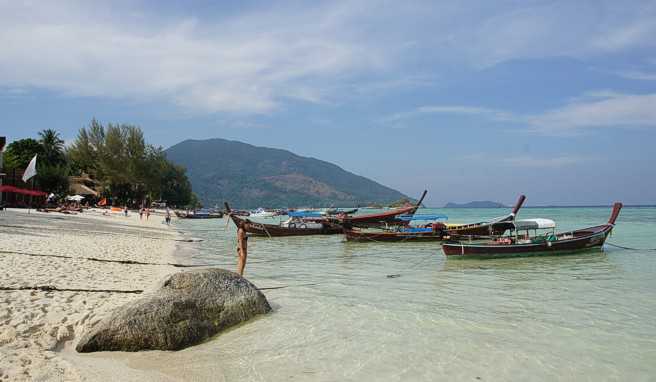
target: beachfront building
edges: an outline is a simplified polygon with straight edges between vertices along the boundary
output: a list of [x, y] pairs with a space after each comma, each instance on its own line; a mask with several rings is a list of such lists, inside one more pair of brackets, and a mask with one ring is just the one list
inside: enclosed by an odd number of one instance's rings
[[84, 196], [88, 200], [97, 198], [102, 190], [99, 182], [91, 178], [90, 178], [88, 174], [83, 173], [79, 176], [68, 176], [69, 188], [69, 194], [74, 195], [79, 195]]
[[22, 178], [25, 170], [14, 169], [3, 171], [2, 182], [0, 186], [0, 204], [4, 207], [21, 207], [25, 208], [42, 206], [45, 202], [47, 193], [33, 188], [32, 182], [23, 182]]

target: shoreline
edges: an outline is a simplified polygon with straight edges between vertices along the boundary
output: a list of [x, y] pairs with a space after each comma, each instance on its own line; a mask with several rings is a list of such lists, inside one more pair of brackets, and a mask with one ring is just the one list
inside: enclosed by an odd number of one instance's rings
[[[98, 372], [105, 371], [107, 376], [116, 375], [117, 367], [127, 372], [128, 365], [113, 364], [108, 369], [97, 363], [96, 356], [92, 365], [85, 364], [82, 357], [74, 352], [74, 346], [85, 331], [114, 309], [152, 291], [165, 276], [182, 270], [164, 264], [177, 262], [180, 258], [179, 253], [194, 250], [176, 241], [184, 236], [177, 227], [161, 224], [162, 217], [152, 214], [150, 220], [140, 220], [138, 213], [132, 212], [127, 218], [120, 214], [103, 215], [98, 211], [90, 210], [78, 215], [69, 215], [12, 209], [0, 213], [0, 231], [3, 239], [0, 243], [0, 286], [4, 288], [32, 288], [36, 286], [51, 286], [61, 289], [77, 289], [73, 291], [48, 290], [0, 290], [0, 380], [85, 380], [99, 378]], [[92, 290], [143, 290], [141, 294], [102, 292]], [[125, 260], [159, 264], [157, 265], [126, 264], [117, 262]]]

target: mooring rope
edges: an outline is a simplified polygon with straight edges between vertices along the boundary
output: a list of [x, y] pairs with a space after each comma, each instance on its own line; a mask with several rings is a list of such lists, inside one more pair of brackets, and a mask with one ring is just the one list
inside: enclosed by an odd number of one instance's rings
[[[406, 269], [406, 271], [413, 271], [420, 267], [421, 266], [425, 265], [427, 261], [431, 259], [433, 257], [434, 253], [429, 253], [419, 258], [419, 260], [414, 262], [411, 266]], [[395, 274], [387, 274], [386, 277], [389, 278], [396, 278], [401, 277], [402, 273], [397, 273]]]
[[288, 285], [272, 287], [268, 287], [256, 288], [261, 291], [264, 290], [271, 290], [282, 289], [290, 287], [312, 286], [319, 285], [319, 283], [318, 283], [305, 283], [307, 284], [302, 284]]
[[157, 240], [168, 240], [180, 242], [200, 242], [204, 239], [176, 239], [176, 238], [160, 236], [161, 237], [147, 236], [143, 236], [137, 233], [131, 232], [122, 232], [100, 231], [95, 231], [80, 229], [72, 228], [64, 229], [45, 227], [34, 227], [15, 225], [0, 225], [0, 227], [16, 228], [21, 229], [29, 229], [44, 230], [55, 231], [70, 232], [72, 231], [85, 233], [90, 234], [98, 234], [121, 235], [128, 235], [137, 236], [141, 238]]
[[[131, 260], [122, 260], [102, 259], [90, 257], [82, 257], [62, 255], [42, 254], [14, 251], [10, 251], [0, 250], [0, 253], [13, 254], [37, 257], [48, 257], [94, 261], [116, 263], [132, 265], [145, 265], [168, 266], [179, 267], [183, 268], [190, 267], [202, 267], [227, 266], [234, 264], [232, 262], [218, 263], [194, 264], [164, 263], [154, 263], [142, 262]], [[255, 260], [248, 261], [248, 264], [257, 264], [272, 263], [294, 261], [301, 261], [299, 258], [291, 257], [286, 258]], [[327, 255], [325, 256], [321, 256], [303, 259], [302, 261], [305, 262], [316, 260], [324, 260], [335, 259], [334, 255]]]
[[188, 229], [178, 230], [177, 232], [181, 233], [194, 232], [222, 232], [227, 230], [223, 228], [218, 227], [220, 228], [210, 229]]
[[[0, 286], [0, 291], [15, 291], [32, 290], [48, 292], [80, 292], [103, 293], [142, 294], [144, 290], [128, 290], [106, 289], [97, 289], [75, 288], [60, 288], [49, 285], [38, 285], [36, 286], [30, 286], [10, 287]], [[293, 287], [312, 286], [319, 285], [319, 283], [305, 283], [307, 284], [283, 285], [283, 286], [255, 288], [260, 291], [267, 290], [275, 290]]]
[[604, 243], [607, 245], [621, 249], [635, 251], [656, 251], [656, 248], [636, 248], [623, 246], [615, 244], [608, 242]]
[[33, 290], [49, 292], [55, 291], [60, 292], [84, 292], [107, 293], [112, 293], [135, 294], [139, 294], [143, 293], [143, 290], [126, 290], [104, 289], [94, 289], [72, 288], [59, 288], [54, 286], [46, 285], [40, 286], [30, 286], [12, 287], [8, 287], [0, 286], [0, 290], [5, 291]]
[[136, 265], [155, 265], [162, 266], [185, 267], [197, 267], [212, 266], [210, 265], [196, 265], [188, 264], [166, 263], [153, 263], [141, 262], [133, 260], [120, 260], [104, 259], [89, 257], [79, 257], [62, 255], [42, 254], [14, 251], [8, 251], [0, 250], [0, 253], [22, 255], [36, 257], [49, 257], [71, 259], [88, 260], [86, 261], [106, 262], [123, 264]]

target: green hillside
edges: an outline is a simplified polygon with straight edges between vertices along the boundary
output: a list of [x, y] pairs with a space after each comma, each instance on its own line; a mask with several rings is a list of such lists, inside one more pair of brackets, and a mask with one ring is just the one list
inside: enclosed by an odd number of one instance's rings
[[356, 175], [328, 162], [296, 155], [286, 150], [258, 147], [240, 142], [221, 139], [187, 140], [166, 149], [168, 160], [185, 167], [194, 191], [205, 206], [212, 206], [227, 201], [237, 208], [323, 206], [358, 206], [372, 204], [389, 204], [406, 196], [397, 191], [361, 176]]

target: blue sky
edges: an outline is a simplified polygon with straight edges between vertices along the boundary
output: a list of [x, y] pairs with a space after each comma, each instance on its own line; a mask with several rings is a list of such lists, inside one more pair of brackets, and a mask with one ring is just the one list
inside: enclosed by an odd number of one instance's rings
[[103, 122], [121, 122], [141, 125], [150, 142], [167, 147], [187, 138], [229, 138], [257, 145], [288, 149], [299, 154], [326, 160], [414, 196], [429, 188], [429, 204], [439, 206], [448, 201], [493, 200], [511, 203], [519, 193], [527, 194], [529, 204], [607, 204], [613, 201], [656, 204], [656, 1], [533, 1], [397, 2], [389, 1], [299, 2], [198, 2], [184, 5], [156, 1], [99, 3], [70, 1], [25, 3], [0, 0], [0, 132], [11, 140], [35, 135], [42, 128], [56, 128], [69, 142], [93, 116]]

